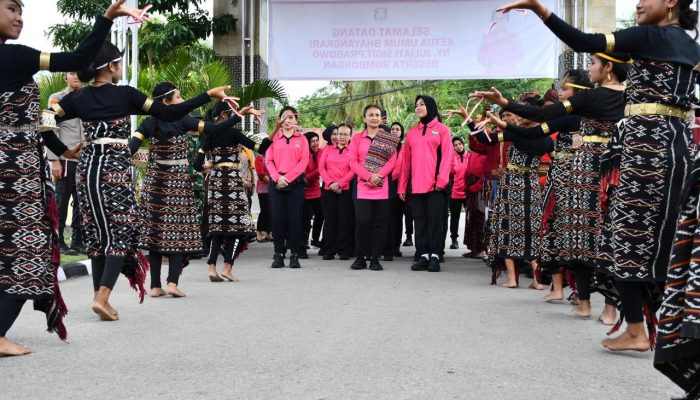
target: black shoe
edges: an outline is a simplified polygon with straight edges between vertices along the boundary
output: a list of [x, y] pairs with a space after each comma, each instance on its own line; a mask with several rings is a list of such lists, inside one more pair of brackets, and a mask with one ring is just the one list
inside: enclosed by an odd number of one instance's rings
[[412, 240], [412, 236], [408, 234], [405, 240], [402, 245], [406, 247], [413, 246], [414, 244]]
[[309, 259], [309, 256], [306, 250], [302, 250], [301, 254], [300, 252], [298, 258], [301, 259]]
[[419, 257], [419, 260], [411, 266], [411, 270], [416, 271], [424, 271], [428, 269], [428, 260], [425, 259], [425, 257]]
[[301, 266], [299, 262], [299, 255], [292, 253], [290, 257], [289, 268], [297, 269], [302, 267]]
[[402, 252], [398, 250], [396, 250], [393, 255], [395, 257], [403, 257]]
[[394, 259], [393, 254], [388, 254], [390, 255], [384, 255], [383, 258], [384, 261], [394, 261]]
[[335, 258], [334, 254], [324, 254], [322, 258], [322, 260], [326, 260], [324, 261], [330, 260], [334, 260]]
[[438, 258], [434, 257], [431, 257], [430, 261], [428, 263], [427, 271], [432, 272], [439, 272], [440, 270], [440, 264]]
[[421, 256], [418, 252], [415, 252], [413, 257], [413, 261], [416, 262], [418, 262], [420, 260]]
[[350, 256], [345, 254], [340, 254], [339, 257], [340, 260], [349, 260], [350, 258]]
[[285, 267], [283, 255], [281, 254], [275, 254], [273, 258], [273, 262], [271, 266], [271, 268], [281, 268]]
[[453, 241], [452, 239], [452, 244], [450, 245], [450, 249], [458, 249], [459, 247], [458, 243], [456, 239], [454, 239]]
[[379, 271], [383, 270], [383, 268], [378, 259], [373, 258], [370, 263], [369, 268], [371, 270], [375, 271]]
[[365, 258], [363, 257], [358, 257], [353, 263], [351, 266], [351, 269], [356, 270], [364, 269], [367, 268], [367, 264]]
[[322, 246], [322, 242], [317, 240], [312, 240], [311, 242], [311, 246], [318, 247], [316, 248], [321, 248]]

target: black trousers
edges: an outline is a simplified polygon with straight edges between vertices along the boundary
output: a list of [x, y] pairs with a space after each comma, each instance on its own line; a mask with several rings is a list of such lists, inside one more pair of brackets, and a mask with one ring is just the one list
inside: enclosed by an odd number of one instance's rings
[[75, 235], [79, 235], [81, 231], [81, 216], [76, 181], [77, 162], [62, 161], [61, 162], [63, 169], [63, 178], [56, 180], [55, 187], [59, 225], [59, 238], [63, 239], [63, 232], [66, 225], [67, 214], [71, 196], [73, 200], [72, 205], [72, 217], [71, 226]]
[[415, 194], [411, 195], [411, 206], [415, 227], [415, 243], [418, 254], [441, 254], [444, 248], [444, 239], [446, 230], [447, 200], [447, 195], [445, 191], [434, 191], [423, 194]]
[[623, 309], [625, 319], [629, 323], [638, 323], [644, 321], [643, 311], [644, 301], [644, 282], [635, 282], [617, 281], [616, 279], [615, 284], [618, 290]]
[[338, 254], [348, 256], [352, 253], [352, 238], [354, 235], [353, 204], [351, 191], [343, 191], [341, 195], [329, 190], [323, 190], [321, 200], [324, 215], [323, 236], [323, 243], [325, 254], [332, 255]]
[[98, 291], [102, 285], [103, 286], [113, 290], [126, 258], [125, 256], [98, 256], [96, 257], [90, 257], [92, 270], [93, 287], [94, 291]]
[[402, 202], [402, 208], [401, 210], [404, 217], [405, 233], [407, 235], [413, 235], [414, 231], [414, 224], [412, 211], [411, 206], [409, 201], [404, 201], [406, 202]]
[[278, 254], [284, 254], [286, 251], [285, 242], [288, 242], [292, 254], [298, 254], [302, 253], [302, 237], [303, 231], [302, 224], [302, 220], [304, 197], [304, 187], [301, 185], [293, 185], [289, 191], [280, 191], [275, 188], [275, 184], [271, 181], [269, 190], [270, 204], [272, 211], [272, 228], [274, 239], [274, 251]]
[[16, 320], [21, 311], [23, 306], [26, 301], [25, 299], [19, 299], [2, 295], [0, 298], [0, 337], [4, 337]]
[[[151, 282], [151, 288], [161, 288], [161, 271], [163, 254], [151, 251], [149, 251], [149, 258]], [[168, 256], [169, 271], [168, 272], [167, 283], [174, 283], [177, 285], [179, 282], [179, 277], [183, 268], [184, 260], [184, 255], [180, 254], [172, 254]]]
[[461, 211], [464, 205], [465, 199], [458, 199], [450, 198], [449, 203], [450, 225], [450, 236], [452, 240], [457, 240], [459, 236], [459, 226]]
[[222, 236], [220, 235], [212, 235], [210, 238], [208, 259], [206, 264], [212, 265], [216, 264], [219, 254], [222, 250], [222, 245], [223, 247], [224, 263], [233, 264], [235, 260], [234, 258], [238, 251], [239, 247], [243, 245], [245, 240], [239, 236], [231, 235]]
[[383, 253], [387, 234], [390, 215], [390, 209], [389, 200], [377, 200], [355, 199], [355, 215], [356, 225], [355, 229], [356, 253], [356, 257], [364, 257], [379, 258]]
[[312, 240], [319, 241], [324, 221], [324, 214], [322, 208], [321, 197], [313, 199], [304, 199], [304, 211], [303, 215], [304, 229], [303, 243], [308, 243], [310, 234]]
[[268, 194], [264, 193], [257, 193], [258, 197], [260, 206], [260, 212], [258, 216], [257, 223], [257, 231], [262, 232], [271, 232], [270, 214], [270, 210], [269, 199]]
[[402, 212], [403, 203], [397, 196], [389, 199], [389, 208], [390, 206], [388, 228], [384, 250], [384, 255], [389, 255], [391, 256], [400, 249], [402, 234], [403, 217]]

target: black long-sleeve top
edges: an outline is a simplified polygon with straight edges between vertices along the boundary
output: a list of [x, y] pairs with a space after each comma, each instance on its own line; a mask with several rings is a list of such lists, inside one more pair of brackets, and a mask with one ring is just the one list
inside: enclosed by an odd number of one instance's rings
[[80, 118], [84, 121], [96, 121], [107, 120], [132, 115], [151, 115], [163, 121], [174, 121], [184, 117], [189, 112], [209, 102], [210, 98], [205, 92], [180, 104], [166, 105], [161, 102], [152, 100], [138, 90], [130, 86], [120, 86], [109, 84], [98, 86], [90, 86], [72, 92], [61, 99], [53, 108], [57, 115], [57, 121], [75, 118]]
[[[141, 134], [144, 138], [148, 138], [156, 136], [161, 137], [170, 137], [186, 133], [191, 131], [206, 134], [212, 137], [231, 132], [235, 134], [236, 130], [231, 129], [234, 125], [240, 122], [240, 117], [236, 116], [217, 124], [197, 119], [190, 116], [186, 116], [174, 122], [165, 122], [152, 117], [146, 118], [138, 127], [136, 131]], [[131, 138], [129, 145], [132, 156], [136, 152], [141, 145], [143, 140], [138, 134]]]
[[[210, 137], [209, 141], [206, 145], [207, 149], [218, 147], [228, 147], [230, 148], [238, 146], [240, 144], [249, 149], [256, 151], [261, 154], [264, 154], [272, 143], [271, 139], [264, 138], [260, 144], [256, 144], [253, 140], [244, 135], [239, 129], [233, 128], [224, 133], [216, 136]], [[200, 149], [194, 161], [194, 169], [201, 172], [203, 169], [205, 158], [205, 149]]]
[[48, 70], [52, 72], [70, 72], [77, 71], [87, 68], [106, 39], [112, 25], [112, 21], [101, 16], [96, 19], [91, 32], [78, 46], [73, 52], [45, 53], [27, 46], [15, 44], [0, 44], [0, 92], [12, 91], [17, 89], [31, 80], [33, 75], [40, 70]]
[[603, 121], [618, 121], [624, 117], [625, 100], [623, 91], [602, 87], [592, 89], [579, 91], [567, 100], [543, 107], [532, 106], [510, 101], [503, 110], [512, 112], [531, 121], [544, 122], [569, 114], [575, 114], [580, 116]]
[[548, 135], [536, 137], [537, 131], [542, 132], [541, 126], [526, 128], [520, 127], [510, 124], [501, 132], [503, 140], [499, 141], [499, 133], [491, 133], [481, 132], [475, 135], [476, 138], [480, 143], [488, 145], [495, 145], [501, 142], [511, 142], [514, 147], [525, 154], [535, 157], [539, 157], [554, 150], [554, 141]]
[[693, 67], [700, 61], [700, 47], [681, 27], [674, 25], [644, 25], [627, 28], [610, 34], [614, 39], [601, 33], [585, 33], [573, 27], [552, 13], [550, 17], [545, 21], [545, 25], [560, 39], [575, 51], [592, 53], [599, 52], [619, 52], [631, 54], [633, 59], [640, 59], [675, 63]]

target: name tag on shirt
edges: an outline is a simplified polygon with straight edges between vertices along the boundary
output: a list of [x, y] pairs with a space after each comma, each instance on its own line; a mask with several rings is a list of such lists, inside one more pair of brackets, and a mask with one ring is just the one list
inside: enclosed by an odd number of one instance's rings
[[434, 135], [438, 135], [440, 133], [436, 130], [432, 130], [432, 134]]

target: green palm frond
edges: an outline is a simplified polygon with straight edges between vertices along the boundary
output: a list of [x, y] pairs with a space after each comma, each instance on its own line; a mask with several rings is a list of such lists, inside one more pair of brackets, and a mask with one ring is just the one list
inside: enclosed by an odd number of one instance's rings
[[264, 80], [258, 80], [249, 85], [244, 88], [233, 89], [232, 91], [234, 95], [240, 98], [239, 104], [243, 107], [244, 106], [263, 99], [271, 98], [276, 100], [285, 105], [288, 103], [287, 95], [282, 85], [278, 81]]
[[64, 90], [66, 86], [63, 73], [54, 73], [54, 74], [43, 76], [38, 80], [38, 84], [40, 92], [40, 109], [48, 109], [47, 103], [50, 96], [55, 93]]

